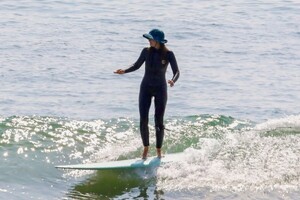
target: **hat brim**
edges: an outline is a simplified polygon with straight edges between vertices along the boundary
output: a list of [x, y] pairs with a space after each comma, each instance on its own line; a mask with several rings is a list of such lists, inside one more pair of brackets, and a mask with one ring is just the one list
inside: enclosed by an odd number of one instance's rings
[[147, 34], [143, 34], [143, 37], [147, 39], [153, 39], [153, 38], [150, 34], [146, 33]]
[[143, 37], [149, 40], [152, 39], [150, 40], [154, 40], [158, 42], [163, 44], [167, 43], [167, 39], [166, 41], [165, 39], [161, 41], [156, 40], [152, 37], [153, 36], [147, 33], [142, 35], [144, 36]]

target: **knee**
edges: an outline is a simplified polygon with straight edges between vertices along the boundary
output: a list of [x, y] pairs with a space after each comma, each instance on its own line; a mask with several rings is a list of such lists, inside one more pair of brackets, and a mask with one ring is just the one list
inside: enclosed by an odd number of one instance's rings
[[141, 118], [140, 121], [140, 128], [143, 129], [148, 128], [148, 119], [146, 118]]
[[157, 132], [160, 132], [164, 130], [165, 128], [163, 124], [159, 124], [161, 125], [157, 125], [155, 128]]

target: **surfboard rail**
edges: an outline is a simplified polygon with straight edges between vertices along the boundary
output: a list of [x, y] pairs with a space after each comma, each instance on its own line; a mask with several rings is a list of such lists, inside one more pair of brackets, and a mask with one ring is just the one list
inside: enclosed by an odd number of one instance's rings
[[124, 169], [131, 169], [140, 168], [153, 167], [157, 167], [163, 164], [171, 162], [180, 160], [183, 155], [182, 153], [177, 153], [173, 154], [167, 154], [162, 157], [163, 158], [154, 157], [150, 157], [145, 160], [144, 160], [140, 158], [125, 160], [109, 161], [105, 162], [93, 163], [80, 164], [68, 165], [59, 165], [55, 166], [55, 168], [62, 169], [67, 169], [88, 170], [103, 170]]

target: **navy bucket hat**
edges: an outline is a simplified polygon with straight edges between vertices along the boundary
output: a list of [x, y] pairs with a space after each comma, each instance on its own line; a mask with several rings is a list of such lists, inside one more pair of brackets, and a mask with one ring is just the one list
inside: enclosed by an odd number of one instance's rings
[[149, 33], [143, 34], [143, 38], [144, 36], [145, 38], [154, 40], [162, 44], [168, 43], [166, 42], [168, 41], [164, 38], [165, 36], [164, 37], [164, 32], [158, 29], [152, 29]]

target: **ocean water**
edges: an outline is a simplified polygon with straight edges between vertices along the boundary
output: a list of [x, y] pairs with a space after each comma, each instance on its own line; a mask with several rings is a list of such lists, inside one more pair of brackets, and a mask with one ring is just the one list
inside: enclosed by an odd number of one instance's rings
[[[295, 0], [254, 1], [246, 0], [223, 1], [219, 0], [146, 1], [46, 0], [0, 0], [0, 7], [0, 84], [0, 199], [295, 199], [299, 199], [300, 193], [300, 27], [300, 3]], [[166, 135], [163, 149], [165, 153], [185, 152], [186, 156], [184, 160], [154, 169], [135, 170], [99, 171], [57, 170], [54, 165], [97, 162], [140, 157], [142, 146], [139, 131], [138, 96], [140, 82], [144, 72], [143, 67], [136, 72], [124, 75], [116, 75], [112, 72], [119, 68], [125, 68], [134, 63], [141, 51], [149, 43], [141, 36], [153, 28], [161, 28], [169, 41], [167, 47], [175, 52], [181, 75], [174, 88], [169, 88], [169, 97], [165, 119]], [[151, 134], [151, 154], [155, 154], [155, 142], [152, 109], [150, 126]], [[166, 76], [172, 77], [170, 69]]]

